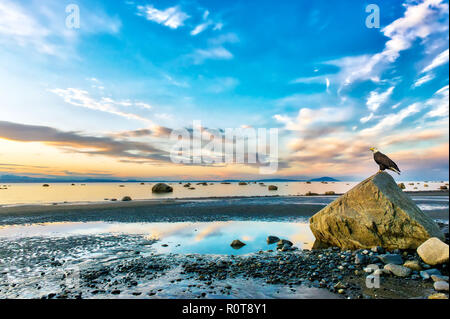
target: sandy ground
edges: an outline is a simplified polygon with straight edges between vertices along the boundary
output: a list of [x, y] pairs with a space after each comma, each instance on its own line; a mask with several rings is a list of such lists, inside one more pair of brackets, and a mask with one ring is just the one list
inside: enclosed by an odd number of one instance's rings
[[[149, 200], [122, 202], [116, 202], [48, 205], [35, 205], [0, 207], [0, 225], [23, 224], [48, 222], [81, 221], [140, 222], [170, 222], [193, 221], [219, 221], [235, 219], [246, 220], [256, 219], [271, 220], [285, 220], [303, 218], [307, 219], [326, 206], [322, 204], [299, 205], [298, 203], [272, 203], [262, 200], [260, 206], [258, 203], [233, 205], [234, 201], [243, 197], [227, 197], [225, 198], [214, 198], [215, 202], [208, 202], [212, 198]], [[449, 220], [449, 209], [437, 209], [426, 212], [434, 219]], [[413, 196], [437, 196], [448, 195], [448, 192], [431, 191], [429, 192], [419, 192], [409, 195]]]

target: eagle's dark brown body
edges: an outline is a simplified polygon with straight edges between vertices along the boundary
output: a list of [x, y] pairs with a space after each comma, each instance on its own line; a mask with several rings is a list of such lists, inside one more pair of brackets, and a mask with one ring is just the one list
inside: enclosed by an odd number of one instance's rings
[[400, 174], [400, 170], [396, 164], [395, 162], [394, 162], [388, 157], [384, 154], [378, 151], [376, 152], [375, 152], [373, 156], [375, 161], [379, 166], [379, 169], [382, 171], [388, 169]]

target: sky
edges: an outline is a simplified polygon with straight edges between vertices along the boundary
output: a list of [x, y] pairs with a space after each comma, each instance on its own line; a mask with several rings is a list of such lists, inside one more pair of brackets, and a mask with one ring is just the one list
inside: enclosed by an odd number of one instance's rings
[[[449, 170], [449, 29], [449, 3], [443, 0], [403, 1], [320, 0], [312, 1], [245, 1], [193, 0], [125, 1], [0, 0], [0, 175], [20, 175], [36, 177], [148, 178], [221, 180], [227, 179], [292, 178], [328, 176], [356, 181], [378, 171], [369, 148], [376, 147], [396, 162], [402, 171], [402, 180], [448, 180]], [[192, 132], [196, 121], [200, 121], [202, 131], [230, 128], [278, 128], [278, 169], [270, 174], [261, 174], [260, 165], [249, 163], [173, 163], [169, 155], [173, 142], [170, 138], [171, 132], [185, 128]], [[379, 27], [368, 28], [365, 20], [374, 12], [365, 12], [370, 3], [379, 7]], [[75, 5], [79, 13], [79, 26], [75, 18], [71, 5]]]

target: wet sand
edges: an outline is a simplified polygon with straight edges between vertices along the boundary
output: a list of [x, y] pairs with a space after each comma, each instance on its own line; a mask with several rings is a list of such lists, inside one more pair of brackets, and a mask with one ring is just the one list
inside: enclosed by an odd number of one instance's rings
[[[23, 224], [33, 223], [73, 221], [98, 221], [121, 222], [169, 222], [192, 221], [220, 221], [237, 219], [242, 220], [258, 219], [263, 220], [280, 220], [307, 219], [326, 206], [326, 203], [321, 203], [304, 205], [287, 201], [286, 203], [273, 202], [269, 199], [293, 199], [297, 196], [264, 196], [260, 197], [227, 197], [184, 199], [144, 200], [125, 202], [104, 202], [73, 204], [13, 206], [0, 207], [0, 225]], [[425, 212], [434, 219], [449, 220], [449, 209], [435, 209]], [[449, 192], [432, 191], [426, 192], [409, 193], [413, 198], [417, 196], [446, 196]], [[302, 197], [311, 199], [326, 198], [333, 199], [338, 196], [321, 196]], [[249, 204], [238, 201], [242, 199], [253, 199], [255, 203]]]
[[[268, 249], [258, 252], [242, 255], [229, 255], [170, 253], [160, 253], [159, 247], [167, 243], [137, 235], [98, 234], [60, 237], [38, 236], [16, 239], [0, 239], [0, 298], [323, 298], [425, 298], [433, 292], [431, 281], [424, 281], [417, 273], [406, 279], [387, 276], [382, 278], [382, 288], [374, 290], [366, 288], [364, 268], [368, 263], [378, 263], [382, 267], [376, 253], [369, 251], [342, 251], [334, 249], [280, 251]], [[324, 198], [329, 202], [338, 196], [315, 196], [303, 204], [294, 196], [249, 197], [151, 200], [144, 201], [66, 204], [46, 206], [35, 205], [0, 208], [0, 226], [66, 222], [170, 222], [247, 220], [290, 221], [306, 220], [326, 205]], [[448, 201], [447, 208], [426, 210], [432, 218], [448, 221]], [[411, 195], [421, 201], [428, 201], [418, 197], [448, 195], [448, 192], [420, 192]], [[405, 260], [419, 259], [415, 252], [400, 252]], [[360, 263], [356, 261], [356, 253], [367, 254], [366, 263]], [[448, 275], [448, 268], [439, 268], [443, 275]], [[439, 226], [448, 228], [448, 222]], [[180, 245], [177, 241], [168, 245]]]

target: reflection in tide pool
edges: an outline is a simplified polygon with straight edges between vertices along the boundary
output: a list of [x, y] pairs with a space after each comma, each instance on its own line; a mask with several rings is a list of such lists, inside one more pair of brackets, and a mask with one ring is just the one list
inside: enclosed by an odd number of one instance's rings
[[[185, 254], [189, 253], [210, 254], [246, 254], [276, 248], [276, 244], [268, 245], [265, 238], [270, 235], [292, 241], [297, 248], [310, 249], [314, 241], [314, 237], [307, 223], [297, 222], [290, 223], [286, 222], [240, 221], [228, 221], [226, 222], [212, 222], [194, 223], [190, 222], [174, 223], [110, 223], [102, 222], [76, 223], [51, 223], [27, 225], [17, 225], [0, 227], [0, 239], [13, 240], [26, 237], [61, 237], [85, 235], [141, 235], [143, 239], [155, 239], [159, 241], [152, 246], [159, 252], [164, 253], [178, 253]], [[236, 250], [229, 245], [236, 238], [247, 244], [243, 247]]]

